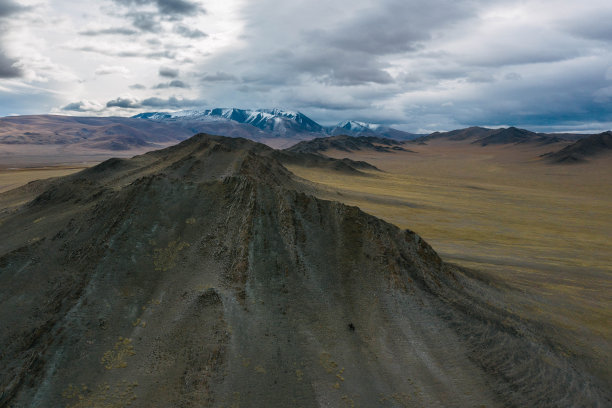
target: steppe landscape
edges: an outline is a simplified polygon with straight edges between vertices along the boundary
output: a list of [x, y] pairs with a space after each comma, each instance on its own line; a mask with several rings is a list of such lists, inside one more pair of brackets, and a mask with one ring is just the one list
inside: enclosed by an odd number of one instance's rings
[[[250, 141], [200, 134], [174, 147], [126, 159], [111, 159], [92, 167], [7, 170], [8, 185], [23, 184], [0, 195], [0, 211], [3, 344], [3, 406], [33, 406], [42, 403], [66, 407], [203, 406], [606, 406], [610, 400], [611, 221], [612, 196], [604, 178], [593, 176], [611, 170], [608, 154], [572, 165], [552, 163], [544, 154], [572, 143], [485, 146], [468, 142], [426, 138], [408, 142], [339, 136], [330, 139], [336, 148], [320, 150], [321, 141], [305, 142], [282, 152]], [[24, 184], [29, 177], [58, 176], [65, 172], [73, 174]]]
[[612, 408], [612, 5], [611, 0], [451, 0], [95, 0], [0, 0], [0, 408]]
[[333, 157], [367, 161], [383, 171], [368, 171], [362, 175], [346, 175], [297, 166], [287, 167], [295, 174], [316, 184], [322, 197], [354, 205], [397, 226], [414, 230], [426, 239], [446, 261], [481, 271], [487, 278], [535, 296], [522, 299], [513, 305], [520, 314], [542, 321], [552, 322], [568, 330], [563, 335], [593, 357], [593, 362], [610, 375], [612, 340], [612, 185], [609, 176], [612, 172], [611, 155], [605, 155], [580, 164], [565, 165], [553, 164], [539, 156], [551, 152], [551, 146], [526, 146], [508, 145], [485, 147], [459, 141], [436, 140], [421, 144], [403, 144], [409, 152], [396, 151], [383, 153], [371, 149], [350, 151], [326, 150], [325, 154]]

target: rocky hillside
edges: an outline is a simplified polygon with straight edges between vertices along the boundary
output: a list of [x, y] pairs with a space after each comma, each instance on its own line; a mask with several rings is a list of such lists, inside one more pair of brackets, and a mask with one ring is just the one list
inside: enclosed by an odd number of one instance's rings
[[585, 136], [577, 134], [558, 134], [538, 133], [523, 129], [513, 127], [494, 129], [479, 127], [471, 127], [463, 129], [459, 129], [447, 132], [435, 132], [429, 135], [421, 137], [415, 140], [416, 143], [424, 143], [433, 140], [468, 141], [474, 144], [478, 144], [482, 146], [512, 144], [527, 144], [544, 145], [577, 140]]
[[337, 150], [347, 152], [366, 150], [371, 150], [379, 152], [384, 152], [407, 151], [403, 146], [405, 142], [386, 138], [370, 136], [356, 136], [341, 135], [337, 136], [325, 137], [300, 142], [285, 150], [289, 152], [300, 153], [321, 153], [330, 150]]
[[555, 163], [570, 163], [583, 162], [593, 157], [612, 153], [612, 131], [609, 131], [586, 137], [558, 151], [544, 155], [546, 157], [551, 161]]
[[545, 407], [610, 406], [610, 384], [589, 371], [589, 364], [556, 343], [554, 330], [514, 315], [503, 301], [505, 289], [482, 281], [477, 273], [445, 264], [417, 234], [393, 226], [352, 207], [318, 198], [282, 165], [271, 148], [245, 140], [200, 135], [169, 148], [128, 159], [114, 159], [65, 178], [33, 183], [0, 196], [0, 407], [288, 407], [532, 406]]

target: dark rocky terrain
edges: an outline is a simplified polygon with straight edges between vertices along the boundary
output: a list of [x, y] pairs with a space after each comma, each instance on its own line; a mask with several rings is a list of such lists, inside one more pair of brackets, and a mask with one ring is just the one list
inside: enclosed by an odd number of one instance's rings
[[330, 150], [337, 150], [347, 152], [365, 150], [372, 150], [380, 152], [409, 151], [403, 147], [405, 142], [387, 138], [371, 136], [360, 136], [338, 135], [339, 136], [324, 137], [300, 142], [289, 148], [285, 151], [297, 153], [321, 153]]
[[478, 144], [482, 146], [492, 145], [515, 144], [531, 144], [542, 145], [579, 140], [587, 135], [559, 133], [559, 134], [538, 133], [527, 130], [514, 127], [494, 129], [479, 127], [471, 127], [463, 129], [459, 129], [447, 132], [435, 132], [429, 135], [415, 139], [414, 143], [425, 143], [432, 140], [468, 141], [474, 144]]
[[444, 263], [427, 243], [413, 232], [400, 229], [352, 207], [315, 198], [315, 188], [286, 170], [273, 149], [250, 141], [199, 134], [175, 146], [128, 159], [112, 159], [68, 177], [31, 183], [0, 196], [0, 407], [330, 407], [472, 407], [476, 406], [603, 407], [611, 405], [610, 382], [591, 371], [589, 362], [556, 341], [560, 327], [550, 327], [516, 316], [504, 301], [504, 293], [510, 289], [475, 272]]
[[612, 130], [598, 134], [589, 136], [577, 141], [570, 145], [565, 147], [559, 151], [546, 154], [544, 156], [554, 163], [575, 163], [588, 161], [589, 158], [593, 158], [597, 156], [601, 156], [612, 153]]

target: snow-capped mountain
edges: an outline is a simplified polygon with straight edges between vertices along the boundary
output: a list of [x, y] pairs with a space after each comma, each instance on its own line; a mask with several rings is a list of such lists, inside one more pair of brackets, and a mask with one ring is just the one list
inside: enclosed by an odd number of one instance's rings
[[275, 138], [295, 141], [312, 139], [318, 137], [333, 135], [368, 136], [375, 136], [406, 140], [413, 139], [422, 135], [416, 135], [381, 125], [350, 120], [342, 122], [335, 126], [324, 127], [300, 112], [278, 109], [259, 109], [215, 108], [203, 110], [187, 110], [170, 113], [166, 112], [148, 112], [135, 115], [134, 118], [146, 119], [161, 122], [174, 122], [195, 132], [203, 132], [233, 136], [240, 136], [260, 141], [264, 139]]
[[138, 118], [149, 119], [159, 121], [175, 121], [179, 120], [206, 121], [222, 119], [231, 120], [240, 123], [249, 124], [259, 129], [278, 134], [282, 134], [294, 132], [313, 132], [318, 133], [323, 131], [323, 127], [300, 112], [277, 109], [265, 109], [249, 110], [233, 108], [215, 108], [215, 109], [179, 111], [174, 113], [160, 112], [154, 112], [142, 113], [134, 117]]
[[410, 133], [391, 128], [383, 125], [351, 120], [341, 122], [335, 126], [326, 128], [327, 134], [334, 136], [339, 135], [362, 136], [372, 136], [383, 137], [401, 140], [411, 140], [421, 136], [419, 135]]
[[344, 130], [352, 132], [365, 132], [369, 131], [374, 132], [383, 127], [382, 125], [374, 124], [351, 120], [347, 120], [349, 121], [344, 121], [335, 126], [337, 130]]

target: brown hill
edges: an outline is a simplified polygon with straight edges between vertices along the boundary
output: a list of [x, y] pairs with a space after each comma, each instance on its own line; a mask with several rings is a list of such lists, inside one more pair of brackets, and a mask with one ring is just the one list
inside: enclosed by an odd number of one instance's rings
[[367, 136], [357, 136], [339, 135], [336, 136], [316, 138], [311, 140], [300, 142], [285, 150], [289, 152], [298, 153], [312, 153], [316, 154], [330, 150], [337, 150], [346, 152], [366, 150], [373, 150], [379, 152], [408, 151], [403, 146], [405, 142], [381, 137]]
[[495, 129], [491, 129], [479, 127], [469, 127], [471, 128], [459, 129], [447, 132], [435, 132], [429, 135], [413, 140], [414, 143], [424, 143], [434, 140], [469, 141], [474, 144], [478, 144], [482, 146], [512, 144], [532, 144], [543, 145], [576, 140], [585, 136], [576, 134], [552, 134], [531, 132], [531, 131], [514, 127]]
[[286, 169], [268, 147], [242, 139], [198, 135], [175, 146], [129, 159], [113, 159], [69, 177], [30, 184], [0, 196], [0, 407], [155, 407], [413, 406], [606, 406], [610, 401], [610, 388], [588, 370], [588, 364], [555, 342], [555, 331], [514, 315], [503, 301], [505, 288], [489, 284], [473, 272], [445, 264], [419, 236], [340, 203], [321, 200], [309, 194], [310, 188]]
[[415, 140], [415, 142], [426, 142], [430, 140], [437, 139], [446, 139], [454, 141], [458, 141], [489, 136], [493, 129], [489, 129], [480, 127], [470, 127], [463, 129], [459, 129], [446, 132], [435, 132], [429, 135], [423, 136]]
[[562, 139], [553, 135], [541, 134], [522, 129], [520, 129], [513, 127], [503, 129], [499, 129], [484, 137], [474, 142], [483, 146], [498, 144], [519, 144], [524, 143], [547, 144], [556, 143], [562, 141]]
[[[7, 144], [70, 145], [81, 144], [87, 147], [113, 149], [112, 143], [117, 143], [116, 150], [128, 149], [132, 146], [154, 146], [159, 143], [183, 140], [194, 134], [190, 131], [178, 127], [130, 118], [112, 117], [79, 117], [48, 115], [32, 115], [0, 118], [0, 144]], [[100, 147], [95, 146], [102, 143]]]
[[599, 134], [588, 136], [556, 152], [547, 154], [543, 156], [548, 158], [551, 162], [558, 163], [574, 163], [587, 161], [589, 158], [601, 155], [610, 154], [612, 151], [612, 131], [608, 131]]

